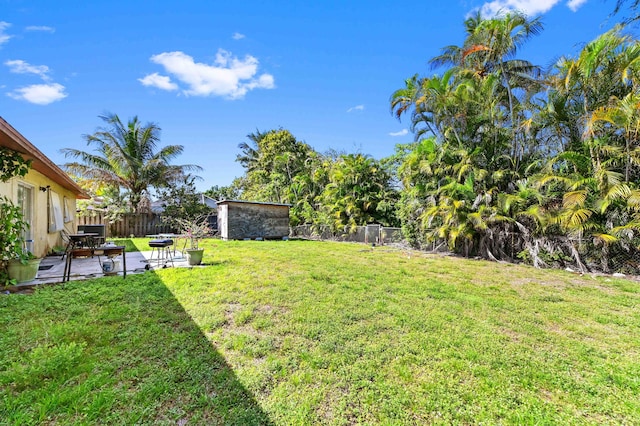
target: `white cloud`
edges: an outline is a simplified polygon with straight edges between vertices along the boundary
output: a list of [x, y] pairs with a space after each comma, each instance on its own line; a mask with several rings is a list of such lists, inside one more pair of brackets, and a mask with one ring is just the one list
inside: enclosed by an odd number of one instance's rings
[[40, 76], [43, 80], [47, 81], [51, 78], [47, 74], [50, 72], [49, 67], [45, 65], [31, 65], [26, 62], [22, 60], [7, 60], [4, 64], [10, 68], [10, 72], [14, 73], [23, 74], [34, 74]]
[[177, 84], [173, 83], [168, 76], [162, 76], [157, 73], [152, 74], [148, 75], [141, 79], [137, 79], [145, 86], [149, 86], [158, 88], [164, 90], [170, 91], [177, 90], [178, 88]]
[[[482, 15], [486, 17], [492, 17], [502, 12], [512, 11], [517, 10], [522, 12], [529, 16], [536, 16], [547, 12], [562, 1], [560, 0], [493, 0], [482, 5], [479, 9]], [[568, 0], [566, 4], [574, 13], [578, 8], [584, 4], [588, 0]]]
[[5, 43], [9, 41], [9, 39], [13, 37], [13, 36], [6, 34], [5, 31], [7, 28], [11, 26], [11, 24], [4, 21], [0, 21], [0, 46]]
[[59, 84], [56, 83], [52, 84], [40, 84], [32, 85], [17, 89], [7, 95], [16, 100], [22, 100], [39, 105], [46, 105], [64, 98], [68, 96], [64, 91], [65, 87]]
[[[149, 58], [152, 62], [162, 65], [166, 72], [170, 74], [181, 83], [187, 86], [182, 92], [187, 95], [200, 96], [220, 96], [232, 99], [242, 98], [249, 91], [257, 88], [270, 89], [275, 87], [273, 76], [266, 73], [256, 77], [259, 62], [255, 57], [248, 55], [243, 59], [239, 59], [221, 48], [217, 53], [213, 64], [199, 63], [194, 61], [192, 57], [180, 51], [160, 53]], [[143, 80], [148, 79], [147, 75]]]
[[567, 6], [574, 12], [575, 12], [588, 0], [570, 0], [567, 2]]
[[363, 111], [365, 107], [363, 106], [365, 105], [357, 105], [353, 107], [352, 107], [347, 110], [348, 113], [355, 111]]
[[245, 35], [237, 32], [235, 32], [232, 36], [233, 39], [236, 40], [240, 40], [245, 38]]
[[55, 32], [55, 28], [47, 26], [28, 26], [24, 29], [27, 31], [37, 31], [53, 33]]
[[389, 133], [389, 136], [395, 137], [407, 135], [410, 132], [406, 129], [404, 129], [402, 130], [397, 132], [393, 132]]

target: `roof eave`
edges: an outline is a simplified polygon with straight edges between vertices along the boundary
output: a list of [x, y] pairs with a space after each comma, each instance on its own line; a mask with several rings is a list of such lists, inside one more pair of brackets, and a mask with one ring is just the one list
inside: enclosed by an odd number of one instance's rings
[[80, 199], [89, 199], [88, 194], [59, 167], [54, 163], [35, 146], [30, 142], [7, 122], [4, 118], [0, 116], [0, 146], [4, 146], [15, 151], [20, 153], [26, 159], [32, 160], [32, 168], [46, 176], [56, 183], [71, 191]]

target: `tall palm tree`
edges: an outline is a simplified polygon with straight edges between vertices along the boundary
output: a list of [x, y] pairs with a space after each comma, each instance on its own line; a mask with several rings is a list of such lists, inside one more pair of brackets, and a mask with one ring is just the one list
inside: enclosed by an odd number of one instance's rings
[[90, 152], [69, 148], [60, 150], [66, 156], [78, 160], [64, 165], [67, 171], [83, 178], [104, 183], [123, 190], [127, 193], [132, 210], [137, 211], [142, 200], [152, 187], [161, 187], [168, 184], [173, 180], [183, 175], [186, 171], [201, 170], [198, 165], [173, 165], [169, 163], [183, 152], [183, 145], [168, 145], [158, 149], [160, 138], [160, 129], [156, 124], [150, 123], [142, 125], [137, 116], [129, 120], [125, 125], [116, 114], [109, 114], [100, 117], [108, 126], [98, 129], [95, 133], [84, 136], [88, 145], [94, 147], [94, 151]]
[[254, 170], [258, 165], [260, 153], [260, 141], [269, 133], [268, 131], [262, 132], [256, 128], [256, 131], [247, 135], [249, 142], [241, 142], [238, 146], [243, 153], [237, 155], [236, 160], [238, 162], [248, 171]]
[[[523, 90], [528, 97], [537, 92], [540, 87], [538, 80], [540, 69], [527, 61], [515, 58], [518, 50], [533, 36], [542, 32], [542, 24], [539, 18], [530, 19], [520, 12], [513, 12], [491, 19], [483, 19], [478, 13], [464, 21], [467, 35], [462, 46], [449, 46], [443, 49], [442, 53], [430, 61], [433, 66], [452, 66], [459, 69], [458, 74], [465, 70], [467, 76], [477, 79], [484, 79], [492, 75], [498, 77], [505, 94], [505, 106], [509, 112], [509, 126], [512, 131], [512, 156], [520, 160], [524, 152], [523, 136], [520, 131], [521, 116], [518, 106], [520, 102], [515, 93], [517, 88]], [[499, 92], [495, 92], [493, 96], [499, 96]]]
[[405, 87], [397, 90], [391, 95], [390, 100], [392, 114], [397, 118], [400, 119], [403, 114], [411, 109], [415, 104], [420, 93], [421, 81], [417, 73], [411, 77], [405, 80]]

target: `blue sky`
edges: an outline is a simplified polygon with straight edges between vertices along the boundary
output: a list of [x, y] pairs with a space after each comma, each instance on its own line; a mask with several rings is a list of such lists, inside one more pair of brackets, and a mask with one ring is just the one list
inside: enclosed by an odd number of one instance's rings
[[610, 28], [616, 19], [607, 19], [616, 1], [591, 0], [401, 1], [223, 1], [119, 1], [100, 2], [0, 0], [0, 115], [59, 165], [66, 161], [58, 150], [65, 147], [88, 149], [82, 135], [94, 132], [102, 123], [97, 116], [115, 112], [125, 121], [136, 114], [143, 122], [156, 122], [162, 129], [162, 144], [183, 144], [186, 150], [176, 163], [201, 165], [204, 169], [198, 188], [203, 190], [215, 185], [227, 185], [244, 171], [235, 161], [239, 144], [252, 132], [283, 127], [321, 152], [331, 149], [365, 153], [379, 159], [393, 153], [395, 144], [412, 141], [407, 122], [394, 119], [389, 112], [389, 97], [411, 74], [433, 75], [427, 63], [442, 47], [464, 41], [463, 21], [470, 12], [480, 9], [487, 14], [516, 7], [542, 19], [546, 30], [522, 49], [519, 57], [546, 67], [561, 55], [576, 55], [581, 45]]

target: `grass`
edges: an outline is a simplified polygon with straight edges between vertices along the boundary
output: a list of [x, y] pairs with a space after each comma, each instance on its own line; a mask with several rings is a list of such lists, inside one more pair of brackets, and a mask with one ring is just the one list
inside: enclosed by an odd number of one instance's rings
[[124, 246], [126, 252], [148, 251], [149, 249], [148, 243], [148, 239], [140, 239], [142, 238], [135, 239], [124, 238], [120, 239], [107, 239], [112, 242], [118, 246]]
[[33, 295], [12, 295], [0, 298], [0, 424], [62, 423], [271, 424], [428, 424], [433, 423], [576, 424], [640, 424], [640, 284], [629, 280], [575, 275], [564, 271], [542, 271], [527, 267], [468, 260], [355, 244], [299, 241], [263, 242], [235, 242], [205, 241], [205, 268], [173, 268], [120, 278], [105, 278], [40, 289]]

